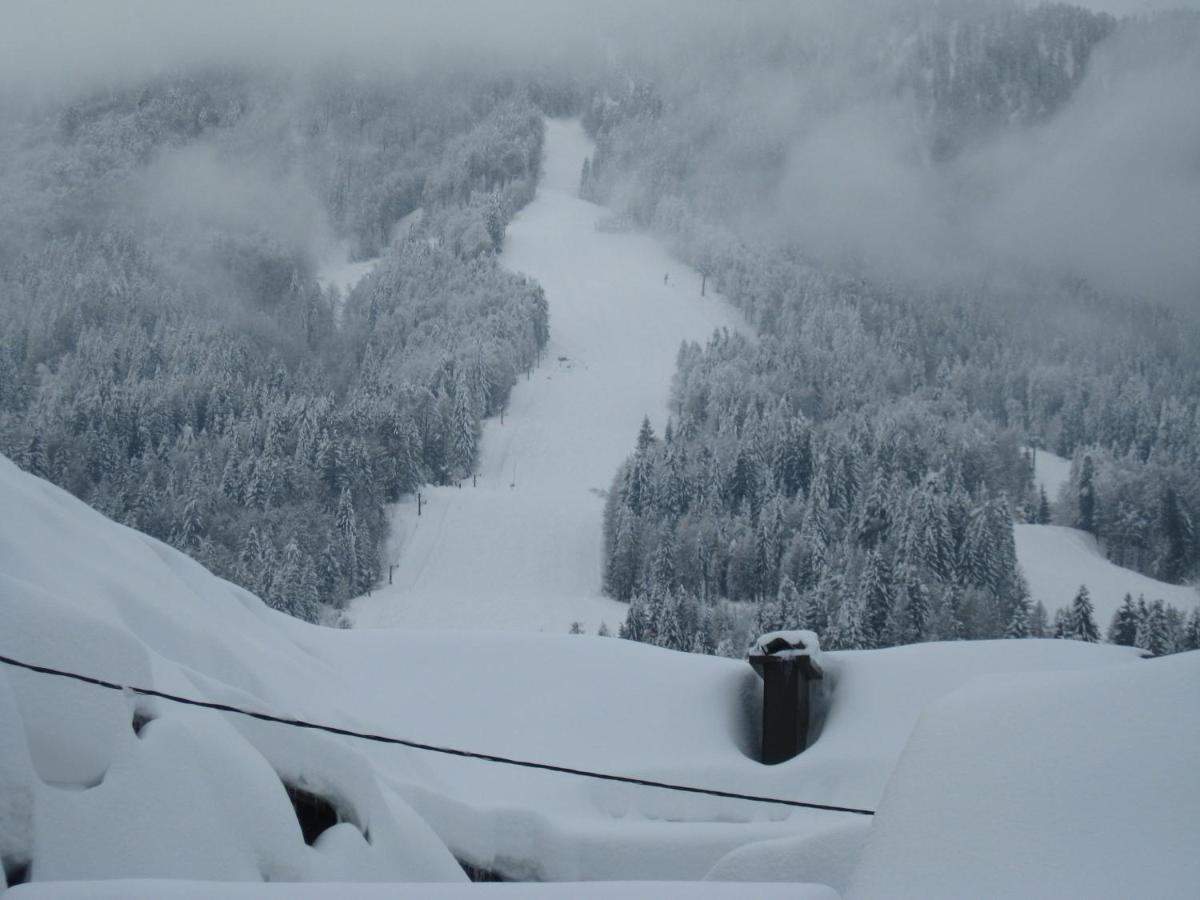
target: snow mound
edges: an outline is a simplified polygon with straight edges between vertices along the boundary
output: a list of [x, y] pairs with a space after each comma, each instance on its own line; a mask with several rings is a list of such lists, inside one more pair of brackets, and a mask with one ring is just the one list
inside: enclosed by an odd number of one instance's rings
[[[343, 742], [305, 733], [290, 733], [281, 748], [279, 733], [216, 714], [0, 665], [0, 856], [11, 875], [27, 864], [32, 880], [171, 876], [225, 880], [314, 880], [332, 869], [360, 878], [461, 879], [465, 876], [441, 841], [382, 780], [366, 758]], [[336, 710], [327, 700], [329, 669], [289, 637], [290, 619], [269, 611], [259, 600], [212, 575], [173, 549], [110, 521], [58, 489], [21, 472], [8, 459], [0, 461], [0, 565], [0, 654], [41, 665], [207, 700], [328, 719]], [[356, 846], [310, 847], [305, 843], [283, 779], [336, 797], [371, 836]]]
[[822, 659], [823, 718], [814, 723], [816, 734], [803, 754], [772, 768], [789, 773], [792, 785], [803, 785], [805, 799], [834, 805], [874, 809], [918, 718], [927, 705], [983, 674], [1082, 669], [1131, 664], [1140, 658], [1132, 648], [1052, 640], [1001, 640], [928, 643], [879, 650], [826, 652]]
[[1019, 524], [1013, 527], [1018, 562], [1027, 580], [1033, 600], [1042, 602], [1051, 615], [1056, 608], [1068, 606], [1082, 584], [1087, 586], [1094, 606], [1096, 621], [1103, 634], [1127, 592], [1136, 600], [1142, 594], [1148, 602], [1159, 599], [1188, 612], [1200, 602], [1200, 592], [1189, 586], [1172, 585], [1114, 564], [1106, 559], [1092, 536], [1080, 530], [1059, 526]]
[[1120, 667], [1077, 672], [1030, 673], [982, 678], [930, 706], [913, 734], [887, 790], [846, 896], [850, 898], [1063, 898], [1195, 897], [1200, 874], [1196, 812], [1200, 807], [1200, 778], [1196, 778], [1196, 748], [1200, 746], [1200, 709], [1194, 690], [1200, 679], [1200, 651]]
[[871, 819], [861, 818], [813, 835], [783, 838], [746, 845], [723, 857], [706, 876], [707, 880], [741, 882], [751, 881], [772, 882], [794, 882], [806, 880], [826, 885], [838, 891], [844, 890], [870, 832]]

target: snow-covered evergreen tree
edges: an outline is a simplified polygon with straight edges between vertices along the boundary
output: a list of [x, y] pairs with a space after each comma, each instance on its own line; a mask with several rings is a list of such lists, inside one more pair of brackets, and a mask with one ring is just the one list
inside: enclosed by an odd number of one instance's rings
[[1108, 631], [1107, 638], [1110, 643], [1127, 646], [1136, 646], [1138, 633], [1138, 614], [1130, 594], [1126, 592], [1122, 604], [1115, 613]]
[[1078, 640], [1092, 643], [1099, 642], [1100, 638], [1099, 631], [1094, 619], [1094, 608], [1090, 598], [1090, 593], [1086, 586], [1081, 585], [1072, 602], [1070, 610], [1066, 636]]

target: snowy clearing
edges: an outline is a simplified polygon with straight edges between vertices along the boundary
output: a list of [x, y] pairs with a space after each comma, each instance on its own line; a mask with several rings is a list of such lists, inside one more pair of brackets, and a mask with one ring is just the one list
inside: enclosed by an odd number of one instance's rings
[[1051, 615], [1056, 608], [1068, 606], [1081, 585], [1087, 585], [1095, 610], [1096, 621], [1103, 634], [1127, 592], [1135, 601], [1143, 594], [1147, 602], [1160, 599], [1186, 612], [1200, 603], [1200, 593], [1193, 587], [1169, 584], [1112, 563], [1106, 559], [1091, 535], [1077, 529], [1048, 525], [1016, 524], [1014, 530], [1018, 562], [1026, 577], [1033, 600], [1042, 602]]
[[701, 299], [699, 275], [671, 258], [663, 247], [646, 235], [602, 233], [594, 226], [605, 210], [576, 197], [582, 161], [593, 149], [577, 120], [547, 122], [544, 174], [535, 199], [509, 226], [501, 262], [506, 268], [532, 276], [545, 288], [550, 310], [550, 340], [541, 366], [514, 389], [505, 417], [484, 423], [476, 485], [424, 489], [421, 517], [414, 498], [397, 506], [393, 522], [394, 582], [352, 603], [350, 619], [358, 627], [417, 626], [564, 632], [577, 620], [593, 633], [603, 621], [614, 633], [627, 607], [600, 594], [603, 497], [621, 461], [630, 453], [644, 414], [660, 432], [666, 421], [669, 388], [681, 340], [705, 341], [716, 328], [746, 329], [738, 314], [711, 291]]
[[1072, 461], [1044, 450], [1036, 449], [1034, 453], [1034, 485], [1044, 489], [1048, 499], [1052, 504], [1056, 503], [1061, 489], [1069, 480]]

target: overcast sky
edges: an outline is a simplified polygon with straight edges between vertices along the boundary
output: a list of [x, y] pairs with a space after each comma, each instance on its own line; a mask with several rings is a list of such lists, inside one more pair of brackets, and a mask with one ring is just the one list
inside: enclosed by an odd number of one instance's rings
[[[6, 0], [0, 7], [0, 84], [12, 91], [66, 87], [100, 78], [118, 78], [200, 58], [290, 60], [353, 53], [363, 58], [420, 60], [422, 53], [484, 52], [546, 53], [610, 25], [632, 33], [652, 31], [666, 38], [708, 20], [753, 14], [755, 6], [772, 6], [772, 0], [456, 0], [116, 0]], [[1086, 0], [1082, 5], [1121, 14], [1167, 7], [1200, 8], [1200, 0]], [[822, 8], [835, 10], [840, 15], [906, 0], [796, 0], [786, 5], [791, 16]]]

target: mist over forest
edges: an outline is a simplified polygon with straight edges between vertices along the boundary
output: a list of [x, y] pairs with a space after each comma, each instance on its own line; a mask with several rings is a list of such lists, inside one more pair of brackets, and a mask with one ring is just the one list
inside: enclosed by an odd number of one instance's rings
[[[605, 590], [638, 611], [627, 635], [708, 652], [736, 653], [755, 626], [831, 626], [835, 647], [1070, 630], [1031, 602], [1013, 551], [1013, 521], [1077, 525], [1100, 539], [1110, 559], [1173, 584], [1189, 582], [1199, 566], [1200, 413], [1194, 357], [1200, 289], [1200, 13], [973, 1], [671, 3], [359, 3], [18, 3], [8, 5], [0, 45], [0, 334], [0, 448], [28, 470], [57, 482], [110, 516], [167, 541], [290, 613], [327, 622], [379, 580], [389, 504], [425, 485], [457, 484], [474, 470], [482, 422], [504, 408], [511, 388], [538, 363], [554, 322], [539, 285], [496, 264], [508, 224], [533, 197], [540, 173], [544, 117], [580, 116], [595, 145], [579, 193], [611, 210], [610, 228], [652, 232], [745, 314], [758, 336], [722, 335], [680, 351], [668, 433], [643, 433], [607, 494]], [[1074, 460], [1062, 497], [1037, 496], [1028, 447]], [[381, 262], [348, 294], [317, 276], [337, 256]], [[1200, 639], [1183, 611], [1163, 607], [1158, 651]]]
[[[687, 189], [720, 204], [713, 212], [764, 239], [796, 243], [808, 254], [925, 284], [1033, 270], [1083, 278], [1106, 290], [1188, 305], [1200, 285], [1195, 246], [1200, 220], [1195, 172], [1197, 52], [1195, 16], [1158, 13], [1118, 25], [1107, 12], [1074, 18], [1067, 6], [1025, 7], [1012, 3], [869, 0], [849, 4], [760, 0], [740, 4], [612, 3], [598, 5], [515, 0], [501, 13], [493, 4], [460, 0], [436, 8], [362, 0], [337, 8], [306, 0], [283, 14], [271, 3], [19, 3], [10, 8], [0, 78], [10, 103], [53, 97], [56, 103], [104, 85], [120, 88], [163, 73], [225, 67], [294, 74], [341, 66], [390, 78], [457, 68], [504, 78], [549, 78], [579, 94], [607, 77], [645, 79], [660, 95], [672, 141], [689, 144]], [[1002, 60], [993, 39], [1006, 41], [1013, 58]], [[1044, 34], [1057, 31], [1058, 46], [1047, 48]]]

